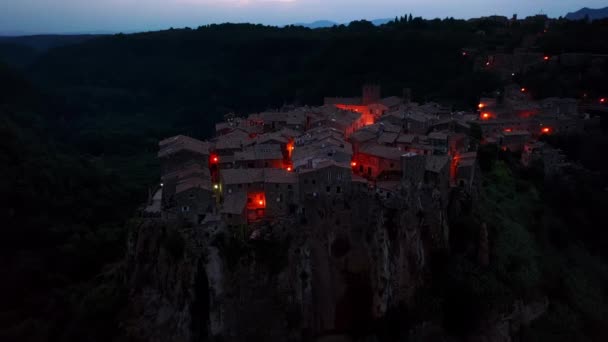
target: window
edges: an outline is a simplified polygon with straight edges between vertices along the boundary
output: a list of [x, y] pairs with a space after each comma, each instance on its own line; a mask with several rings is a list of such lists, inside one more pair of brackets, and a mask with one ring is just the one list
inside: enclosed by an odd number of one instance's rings
[[304, 184], [308, 184], [308, 180], [306, 178], [304, 181]]
[[181, 208], [182, 212], [186, 212], [190, 211], [190, 207], [188, 206], [184, 206]]
[[332, 187], [328, 186], [327, 185], [326, 190], [329, 194], [331, 192], [331, 188]]
[[238, 188], [241, 189], [243, 185], [242, 184], [238, 184]]
[[279, 184], [277, 184], [279, 183], [275, 184], [275, 188], [278, 189], [279, 188]]
[[316, 184], [316, 180], [313, 179], [312, 182], [313, 185]]
[[249, 162], [251, 163], [246, 164], [248, 165], [248, 168], [253, 168], [254, 167], [253, 163]]
[[290, 184], [288, 184], [287, 187], [290, 191], [292, 189], [292, 185]]
[[264, 167], [266, 167], [267, 168], [269, 164], [268, 163], [266, 160], [264, 163]]
[[336, 193], [341, 193], [341, 187], [339, 186], [337, 186], [336, 191]]
[[394, 168], [394, 163], [390, 163], [390, 168]]
[[194, 197], [194, 194], [190, 194], [189, 197], [190, 199], [194, 199], [195, 195]]

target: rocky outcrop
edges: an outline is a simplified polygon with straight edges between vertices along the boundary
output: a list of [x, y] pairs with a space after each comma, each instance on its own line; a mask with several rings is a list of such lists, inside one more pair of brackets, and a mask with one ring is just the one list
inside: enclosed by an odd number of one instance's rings
[[356, 194], [347, 201], [324, 198], [305, 203], [306, 220], [296, 216], [253, 227], [229, 228], [217, 218], [208, 217], [201, 226], [189, 227], [156, 219], [146, 219], [130, 234], [127, 261], [130, 292], [130, 320], [127, 325], [131, 338], [149, 341], [189, 341], [219, 338], [230, 340], [298, 341], [332, 334], [351, 333], [365, 335], [376, 319], [382, 318], [388, 310], [408, 301], [422, 284], [432, 250], [447, 248], [448, 227], [446, 220], [446, 204], [436, 189], [412, 186], [390, 200], [378, 198], [373, 192]]

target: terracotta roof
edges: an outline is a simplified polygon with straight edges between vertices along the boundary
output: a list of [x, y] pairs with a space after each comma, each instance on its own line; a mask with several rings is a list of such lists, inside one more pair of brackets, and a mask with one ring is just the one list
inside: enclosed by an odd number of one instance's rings
[[391, 160], [399, 160], [403, 152], [396, 148], [379, 145], [375, 143], [367, 143], [360, 148], [359, 152], [365, 154]]
[[430, 139], [437, 140], [448, 140], [448, 134], [444, 132], [433, 132], [428, 135], [428, 136]]
[[228, 149], [240, 149], [253, 143], [253, 142], [249, 137], [247, 133], [240, 130], [236, 130], [230, 133], [217, 137], [215, 148], [219, 150]]
[[336, 167], [345, 168], [351, 170], [351, 167], [349, 163], [342, 163], [331, 160], [325, 160], [318, 163], [315, 168], [309, 169], [302, 169], [298, 172], [302, 174], [313, 172], [329, 167]]
[[419, 136], [412, 134], [403, 134], [403, 133], [399, 135], [396, 141], [399, 143], [413, 143], [417, 141], [418, 140], [417, 137]]
[[286, 122], [288, 117], [286, 113], [278, 112], [262, 112], [264, 113], [260, 113], [259, 117], [265, 122], [263, 123], [274, 122]]
[[181, 180], [176, 184], [176, 188], [175, 192], [176, 194], [195, 188], [200, 188], [208, 191], [212, 191], [211, 179], [207, 178], [198, 176], [193, 176], [188, 178]]
[[298, 182], [297, 174], [293, 172], [289, 172], [283, 169], [264, 169], [263, 174], [265, 183], [269, 183], [276, 184], [274, 183], [289, 184], [294, 184]]
[[386, 144], [390, 144], [394, 143], [397, 138], [398, 138], [399, 134], [397, 133], [384, 132], [378, 139], [378, 143]]
[[264, 182], [263, 169], [225, 169], [220, 171], [220, 177], [224, 185], [239, 184], [246, 184], [260, 182]]
[[271, 132], [273, 133], [268, 133], [260, 135], [256, 137], [256, 143], [259, 144], [264, 144], [270, 142], [276, 142], [280, 144], [286, 144], [288, 143], [288, 139], [283, 136], [278, 132]]
[[216, 123], [215, 128], [216, 132], [223, 131], [221, 130], [228, 129], [232, 129], [232, 125], [228, 122], [218, 122], [220, 123]]
[[358, 130], [352, 134], [349, 138], [351, 141], [358, 142], [365, 142], [376, 138], [377, 134], [368, 129], [364, 128], [359, 130]]
[[390, 96], [392, 97], [387, 97], [380, 100], [380, 103], [390, 108], [391, 107], [397, 106], [401, 104], [403, 102], [401, 98], [394, 96]]
[[427, 156], [426, 161], [426, 171], [428, 171], [436, 173], [440, 172], [448, 163], [450, 158], [446, 155], [442, 156], [438, 156], [430, 155], [432, 156]]
[[179, 135], [174, 137], [162, 140], [163, 141], [159, 142], [160, 150], [158, 153], [158, 158], [163, 158], [169, 156], [178, 152], [184, 150], [205, 155], [209, 155], [210, 144], [199, 140], [182, 135]]
[[234, 157], [236, 161], [265, 160], [272, 160], [283, 159], [283, 154], [280, 145], [276, 144], [264, 144], [260, 145], [255, 145], [242, 151], [235, 152]]
[[244, 212], [247, 201], [247, 196], [245, 192], [236, 192], [234, 193], [225, 195], [221, 210], [220, 211], [221, 213], [230, 214], [240, 215]]

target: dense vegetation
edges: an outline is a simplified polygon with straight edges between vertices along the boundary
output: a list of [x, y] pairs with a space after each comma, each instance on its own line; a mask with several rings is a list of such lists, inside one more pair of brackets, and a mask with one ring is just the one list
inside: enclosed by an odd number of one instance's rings
[[[102, 37], [37, 52], [14, 41], [0, 45], [0, 58], [12, 66], [0, 65], [0, 155], [1, 231], [0, 248], [2, 284], [0, 291], [0, 339], [39, 340], [109, 339], [119, 334], [117, 322], [125, 294], [116, 281], [101, 281], [119, 274], [114, 263], [123, 256], [128, 219], [145, 198], [147, 187], [156, 182], [159, 171], [154, 157], [158, 139], [178, 132], [204, 138], [212, 132], [214, 123], [228, 112], [244, 113], [291, 104], [321, 104], [323, 96], [358, 95], [363, 82], [378, 82], [386, 95], [400, 95], [404, 87], [412, 88], [416, 101], [436, 100], [459, 109], [473, 109], [480, 94], [502, 87], [497, 77], [489, 73], [473, 72], [473, 58], [463, 58], [461, 48], [472, 47], [482, 54], [504, 48], [507, 52], [518, 46], [525, 35], [541, 32], [543, 25], [533, 21], [506, 29], [494, 21], [424, 20], [409, 16], [379, 27], [363, 21], [316, 31], [300, 27], [275, 28], [256, 25], [212, 25], [198, 28]], [[459, 284], [450, 289], [437, 285], [426, 294], [437, 304], [419, 317], [443, 318], [451, 334], [465, 334], [469, 328], [456, 319], [467, 317], [456, 299], [470, 299], [475, 317], [504, 303], [495, 302], [541, 293], [551, 296], [551, 312], [528, 332], [531, 340], [546, 340], [561, 333], [572, 338], [585, 329], [589, 338], [595, 338], [606, 314], [606, 233], [599, 229], [605, 221], [605, 183], [598, 181], [608, 168], [587, 152], [605, 144], [605, 132], [599, 132], [597, 138], [574, 144], [554, 141], [571, 148], [568, 154], [599, 174], [573, 174], [566, 184], [531, 176], [516, 168], [510, 158], [488, 153], [483, 205], [454, 225], [455, 236], [465, 234], [455, 245], [456, 257], [435, 272], [444, 276], [437, 284]], [[539, 44], [550, 52], [571, 51], [608, 52], [608, 25], [600, 20], [593, 23], [561, 22]], [[573, 82], [562, 75], [577, 74], [580, 70], [537, 69], [521, 77], [534, 94], [546, 96], [573, 94], [584, 88], [597, 94], [607, 90], [605, 66], [595, 64], [592, 77]], [[471, 261], [475, 253], [468, 244], [478, 241], [477, 230], [481, 222], [487, 222], [492, 246], [491, 269], [480, 269]], [[594, 38], [586, 45], [579, 37], [580, 33]], [[568, 189], [568, 197], [559, 193]]]

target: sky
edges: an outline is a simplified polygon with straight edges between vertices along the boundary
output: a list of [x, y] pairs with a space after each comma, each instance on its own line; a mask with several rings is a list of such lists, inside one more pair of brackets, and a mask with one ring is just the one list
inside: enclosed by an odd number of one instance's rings
[[271, 25], [281, 25], [319, 20], [329, 20], [341, 23], [361, 19], [369, 19], [390, 18], [407, 13], [427, 18], [445, 17], [468, 18], [496, 14], [510, 16], [515, 13], [520, 17], [541, 13], [554, 17], [561, 16], [584, 7], [597, 8], [608, 6], [608, 0], [0, 0], [0, 33], [8, 34], [43, 33], [130, 32], [166, 29], [170, 27], [196, 27], [210, 23], [241, 22], [261, 23]]

